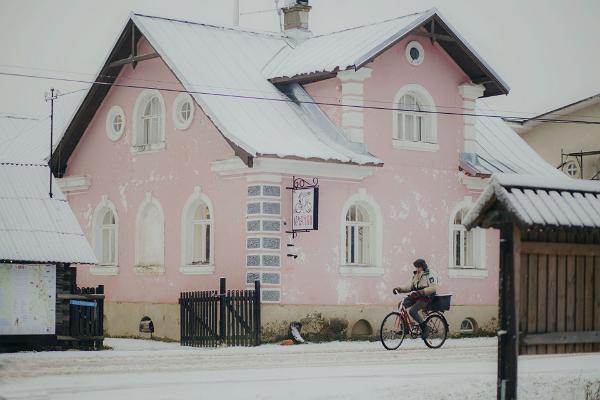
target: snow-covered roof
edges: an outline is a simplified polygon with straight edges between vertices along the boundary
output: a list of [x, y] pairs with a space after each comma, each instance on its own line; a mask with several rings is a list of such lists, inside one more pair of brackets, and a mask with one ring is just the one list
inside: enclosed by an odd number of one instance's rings
[[478, 78], [486, 74], [494, 84], [486, 83], [486, 95], [506, 94], [509, 90], [508, 86], [474, 49], [448, 23], [434, 7], [433, 9], [391, 19], [385, 21], [312, 37], [298, 44], [291, 41], [266, 65], [263, 72], [266, 77], [272, 80], [278, 80], [284, 78], [293, 78], [303, 75], [342, 71], [350, 68], [358, 69], [415, 30], [435, 19], [436, 24], [435, 33], [443, 35], [445, 40], [438, 42], [467, 74], [476, 73]]
[[[331, 146], [328, 141], [323, 141], [321, 133], [334, 137], [343, 135], [335, 129], [324, 132], [317, 132], [314, 124], [307, 123], [300, 105], [294, 102], [260, 73], [262, 68], [286, 43], [280, 35], [256, 33], [240, 30], [134, 14], [132, 20], [184, 86], [188, 90], [225, 137], [253, 156], [262, 155], [282, 157], [314, 158], [361, 164], [381, 164], [380, 160], [363, 151], [359, 152], [339, 142], [337, 146]], [[336, 127], [320, 124], [320, 130]], [[324, 114], [312, 117], [320, 119], [326, 118]], [[262, 100], [255, 97], [270, 99]]]
[[460, 161], [461, 168], [472, 175], [487, 176], [496, 173], [511, 173], [561, 178], [565, 175], [548, 163], [536, 152], [513, 130], [500, 118], [488, 116], [487, 105], [483, 102], [478, 102], [479, 107], [475, 113], [480, 116], [475, 117], [476, 145], [476, 154], [461, 154]]
[[63, 194], [53, 177], [53, 198], [49, 197], [49, 184], [50, 170], [47, 164], [19, 164], [0, 161], [0, 232], [0, 260], [39, 262], [54, 262], [96, 264], [96, 258]]
[[550, 178], [546, 176], [532, 175], [494, 174], [488, 186], [464, 219], [464, 225], [468, 228], [479, 226], [488, 227], [493, 225], [493, 221], [486, 221], [486, 217], [490, 214], [492, 210], [500, 208], [511, 215], [515, 223], [522, 227], [540, 226], [576, 228], [600, 228], [600, 182], [576, 180], [563, 176], [559, 178]]
[[0, 160], [5, 162], [28, 163], [42, 163], [45, 158], [49, 155], [49, 123], [48, 119], [34, 119], [8, 115], [3, 115], [0, 119]]

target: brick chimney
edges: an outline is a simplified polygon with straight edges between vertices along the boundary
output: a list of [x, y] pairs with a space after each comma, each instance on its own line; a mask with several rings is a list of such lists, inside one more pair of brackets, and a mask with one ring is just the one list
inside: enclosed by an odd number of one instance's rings
[[311, 8], [308, 4], [308, 0], [295, 0], [295, 4], [284, 8], [282, 10], [284, 14], [284, 31], [286, 35], [299, 42], [300, 42], [312, 36], [312, 32], [308, 28], [309, 24], [308, 22], [309, 12]]

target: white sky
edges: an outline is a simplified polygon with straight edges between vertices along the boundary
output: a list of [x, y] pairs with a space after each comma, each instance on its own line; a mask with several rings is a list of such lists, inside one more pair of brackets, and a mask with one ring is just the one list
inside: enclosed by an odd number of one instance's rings
[[[594, 0], [437, 0], [311, 0], [310, 27], [316, 34], [367, 23], [426, 9], [435, 6], [510, 86], [512, 92], [507, 96], [498, 96], [489, 100], [490, 106], [506, 115], [532, 116], [600, 92], [600, 52], [598, 46], [600, 35], [600, 1]], [[68, 0], [0, 0], [0, 72], [59, 76], [75, 79], [92, 80], [121, 30], [129, 12], [134, 10], [151, 14], [229, 25], [233, 19], [233, 0], [114, 0], [94, 1]], [[15, 113], [47, 116], [49, 108], [42, 98], [49, 87], [55, 87], [65, 92], [80, 87], [63, 82], [0, 76], [0, 113]], [[279, 24], [274, 0], [240, 0], [240, 26], [254, 29], [278, 30]], [[256, 14], [245, 14], [246, 12], [272, 10]]]

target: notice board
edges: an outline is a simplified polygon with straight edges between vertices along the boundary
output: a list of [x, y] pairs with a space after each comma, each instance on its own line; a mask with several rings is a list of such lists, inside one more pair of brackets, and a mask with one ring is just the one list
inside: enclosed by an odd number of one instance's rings
[[50, 265], [4, 264], [0, 264], [0, 335], [18, 335], [55, 334], [56, 294], [56, 266]]

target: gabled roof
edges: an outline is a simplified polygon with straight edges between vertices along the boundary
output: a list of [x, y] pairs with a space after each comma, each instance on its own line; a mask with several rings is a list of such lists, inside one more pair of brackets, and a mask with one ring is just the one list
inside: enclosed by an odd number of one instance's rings
[[[138, 43], [142, 33], [151, 45], [241, 158], [249, 164], [252, 158], [261, 156], [303, 159], [312, 159], [364, 165], [382, 165], [382, 161], [369, 153], [364, 145], [350, 143], [325, 114], [308, 105], [313, 99], [300, 88], [291, 86], [299, 73], [311, 80], [324, 71], [331, 75], [340, 69], [359, 68], [411, 32], [417, 30], [422, 34], [436, 40], [474, 82], [484, 84], [486, 96], [508, 92], [508, 87], [445, 21], [436, 10], [432, 10], [375, 24], [311, 38], [294, 47], [291, 39], [279, 34], [257, 32], [137, 14], [132, 14], [101, 69], [96, 82], [90, 88], [66, 130], [55, 152], [60, 152], [63, 157], [53, 159], [52, 168], [60, 177], [64, 173], [67, 161], [123, 66], [113, 61], [129, 58], [131, 51], [131, 43]], [[285, 79], [281, 74], [294, 75], [291, 79]]]
[[338, 71], [350, 69], [358, 69], [411, 33], [429, 36], [439, 44], [471, 79], [475, 83], [482, 83], [485, 87], [484, 97], [508, 93], [509, 87], [488, 65], [484, 60], [441, 15], [435, 8], [426, 11], [395, 18], [373, 24], [361, 26], [323, 35], [315, 36], [296, 45], [291, 41], [265, 66], [264, 73], [266, 77], [275, 82], [296, 81], [309, 81], [330, 76]]
[[[314, 114], [308, 119], [301, 103], [287, 96], [285, 92], [263, 77], [261, 71], [264, 66], [286, 44], [282, 35], [253, 32], [236, 29], [136, 14], [132, 14], [130, 19], [100, 72], [97, 81], [112, 83], [122, 67], [110, 63], [129, 57], [133, 34], [138, 41], [141, 32], [180, 82], [242, 158], [247, 157], [267, 156], [325, 160], [346, 163], [381, 165], [381, 161], [367, 152], [365, 147], [348, 146], [343, 134], [332, 124], [327, 123], [325, 114]], [[93, 84], [67, 130], [56, 151], [60, 149], [63, 155], [61, 164], [57, 159], [53, 164], [53, 169], [61, 175], [66, 167], [66, 161], [74, 149], [98, 107], [109, 91], [110, 85]], [[323, 137], [333, 137], [337, 145], [332, 147]], [[313, 101], [305, 92], [302, 100]]]
[[600, 228], [600, 182], [576, 180], [564, 176], [560, 178], [552, 179], [543, 176], [529, 175], [499, 174], [493, 176], [488, 186], [464, 219], [463, 223], [469, 229], [476, 226], [491, 227], [498, 223], [499, 215], [497, 211], [501, 211], [510, 215], [514, 222], [522, 228], [531, 227], [582, 228]]
[[22, 262], [54, 262], [96, 264], [96, 258], [63, 194], [52, 177], [53, 197], [49, 198], [49, 187], [50, 171], [47, 164], [38, 164], [8, 163], [0, 161], [0, 242], [0, 260]]
[[[545, 122], [549, 119], [560, 119], [578, 111], [594, 105], [600, 103], [600, 93], [596, 94], [543, 113], [528, 119], [516, 120], [513, 118], [505, 118], [506, 122], [510, 124], [515, 124], [519, 133], [524, 133]], [[594, 119], [590, 119], [587, 117], [576, 118], [579, 120], [584, 120], [595, 121]]]

